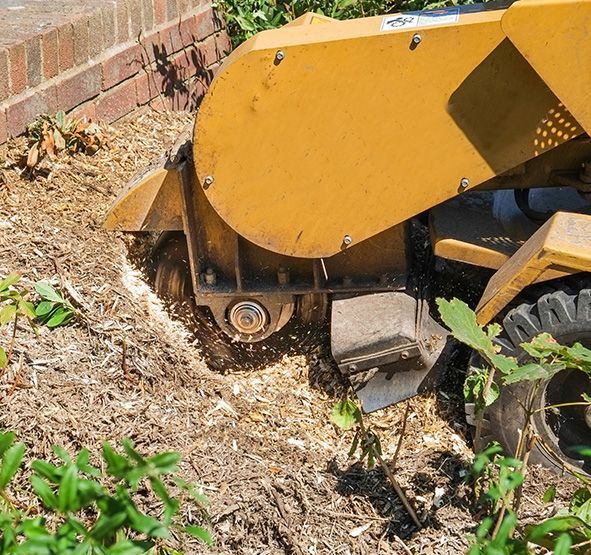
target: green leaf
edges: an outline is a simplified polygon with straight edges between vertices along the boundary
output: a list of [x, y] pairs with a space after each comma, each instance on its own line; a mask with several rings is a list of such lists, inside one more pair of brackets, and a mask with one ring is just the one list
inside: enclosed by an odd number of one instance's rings
[[52, 448], [53, 451], [64, 463], [69, 464], [73, 461], [72, 460], [68, 453], [66, 452], [64, 448], [58, 445], [53, 445]]
[[78, 506], [77, 485], [78, 478], [77, 469], [74, 465], [70, 465], [66, 470], [61, 480], [58, 491], [58, 507], [61, 512], [65, 513], [76, 510]]
[[125, 475], [131, 468], [126, 458], [115, 451], [109, 443], [105, 442], [103, 445], [103, 457], [107, 464], [107, 468], [106, 470], [108, 474], [116, 478], [123, 478]]
[[554, 501], [556, 494], [556, 488], [553, 484], [551, 486], [547, 488], [543, 495], [543, 502], [545, 503], [549, 503]]
[[62, 307], [58, 307], [47, 322], [46, 325], [50, 328], [54, 328], [64, 324], [68, 322], [73, 316], [73, 312], [69, 309]]
[[108, 555], [142, 555], [146, 554], [151, 553], [149, 550], [152, 545], [145, 542], [134, 542], [130, 540], [122, 540], [111, 546], [104, 552]]
[[15, 438], [15, 432], [8, 432], [0, 433], [0, 456], [3, 456], [4, 454], [13, 443]]
[[54, 302], [62, 303], [66, 302], [63, 296], [56, 291], [53, 286], [46, 282], [40, 281], [36, 283], [34, 287], [37, 292], [43, 299]]
[[127, 516], [126, 512], [121, 512], [113, 515], [109, 515], [101, 514], [101, 515], [96, 522], [90, 533], [92, 537], [97, 540], [101, 541], [110, 536], [114, 535], [123, 525], [127, 521]]
[[157, 469], [161, 473], [171, 473], [176, 471], [178, 463], [181, 457], [179, 453], [175, 452], [165, 452], [153, 456], [147, 459], [149, 463], [153, 464]]
[[349, 399], [345, 399], [336, 403], [331, 411], [330, 420], [337, 426], [343, 430], [349, 430], [359, 423], [361, 419], [361, 413], [355, 402]]
[[540, 364], [532, 362], [519, 367], [509, 374], [503, 376], [503, 380], [504, 384], [508, 385], [524, 381], [530, 381], [545, 380], [549, 379], [559, 372], [566, 368], [566, 364], [559, 362], [544, 364]]
[[60, 130], [64, 128], [66, 119], [64, 111], [61, 110], [56, 112], [55, 118], [56, 122], [57, 125]]
[[570, 548], [572, 545], [572, 541], [569, 535], [563, 532], [559, 537], [553, 549], [554, 555], [570, 555]]
[[55, 484], [57, 484], [61, 481], [62, 471], [52, 464], [46, 461], [42, 460], [34, 460], [31, 466], [33, 470], [42, 477], [46, 479]]
[[205, 543], [206, 545], [211, 546], [213, 545], [213, 540], [210, 532], [203, 528], [198, 526], [186, 526], [184, 529], [185, 532], [198, 539]]
[[3, 490], [10, 482], [20, 467], [26, 448], [24, 443], [17, 443], [7, 450], [2, 457], [2, 467], [0, 470], [0, 489]]
[[41, 301], [37, 306], [35, 309], [35, 313], [37, 317], [41, 317], [46, 316], [54, 309], [55, 305], [53, 302], [47, 301]]
[[57, 498], [54, 493], [50, 487], [41, 477], [37, 475], [33, 475], [31, 478], [31, 482], [33, 489], [35, 493], [42, 501], [45, 506], [49, 509], [53, 509], [57, 508]]
[[556, 516], [541, 523], [531, 528], [527, 534], [527, 538], [529, 541], [536, 542], [546, 537], [549, 533], [567, 532], [579, 529], [591, 529], [580, 519], [574, 516]]
[[31, 320], [35, 319], [36, 315], [34, 304], [28, 301], [20, 300], [18, 303], [18, 308], [19, 312], [27, 318]]
[[14, 317], [17, 311], [17, 306], [14, 304], [8, 304], [0, 310], [0, 325], [4, 325], [13, 320]]
[[21, 276], [15, 273], [10, 273], [6, 278], [1, 281], [0, 282], [0, 292], [7, 290], [10, 286], [14, 285], [20, 281]]
[[179, 508], [179, 503], [169, 495], [168, 491], [161, 480], [157, 478], [151, 477], [150, 482], [153, 490], [159, 498], [163, 501], [165, 509], [165, 516], [164, 520], [167, 525], [171, 524], [172, 518]]
[[3, 369], [7, 367], [8, 363], [8, 359], [7, 354], [4, 348], [0, 347], [0, 369]]

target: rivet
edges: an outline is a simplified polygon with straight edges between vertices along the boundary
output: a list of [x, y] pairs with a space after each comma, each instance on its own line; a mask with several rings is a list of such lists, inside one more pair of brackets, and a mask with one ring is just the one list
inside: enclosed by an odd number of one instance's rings
[[285, 57], [285, 53], [281, 50], [279, 50], [276, 52], [275, 59], [277, 62], [281, 62]]
[[348, 246], [352, 244], [353, 240], [351, 236], [347, 234], [348, 235], [345, 235], [343, 239], [343, 243], [344, 245]]
[[466, 189], [470, 184], [470, 182], [468, 178], [464, 177], [460, 180], [460, 186], [462, 189]]
[[204, 184], [207, 188], [208, 187], [213, 184], [214, 180], [214, 177], [210, 175], [209, 175], [204, 178]]
[[420, 34], [419, 33], [415, 33], [412, 37], [412, 43], [415, 45], [419, 45], [422, 40], [422, 38]]

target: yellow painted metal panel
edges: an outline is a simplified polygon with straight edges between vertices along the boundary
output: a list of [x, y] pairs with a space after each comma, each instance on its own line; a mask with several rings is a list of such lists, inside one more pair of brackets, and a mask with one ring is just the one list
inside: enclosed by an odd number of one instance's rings
[[588, 34], [591, 27], [591, 0], [528, 0], [514, 3], [506, 12], [502, 19], [502, 29], [519, 50], [580, 123], [588, 133], [591, 132], [591, 104], [589, 100], [589, 91], [591, 87], [591, 39]]
[[[194, 155], [199, 182], [206, 183], [205, 194], [215, 209], [236, 232], [260, 246], [283, 254], [301, 257], [329, 257], [347, 246], [347, 235], [354, 245], [459, 193], [462, 179], [469, 178], [470, 188], [536, 155], [536, 130], [558, 100], [506, 38], [499, 24], [503, 10], [462, 14], [458, 23], [381, 32], [382, 17], [291, 27], [261, 33], [237, 49], [222, 68], [200, 108], [195, 127]], [[420, 44], [411, 42], [415, 32], [420, 34]], [[279, 61], [275, 56], [280, 49], [285, 57]]]
[[153, 167], [139, 175], [127, 185], [114, 202], [109, 211], [103, 224], [105, 228], [123, 231], [174, 230], [183, 230], [180, 185], [180, 178], [176, 167], [164, 168], [166, 159], [162, 159]]
[[493, 318], [514, 298], [527, 286], [550, 275], [564, 275], [569, 272], [591, 271], [591, 215], [558, 212], [543, 225], [491, 278], [476, 310], [479, 323], [485, 324]]

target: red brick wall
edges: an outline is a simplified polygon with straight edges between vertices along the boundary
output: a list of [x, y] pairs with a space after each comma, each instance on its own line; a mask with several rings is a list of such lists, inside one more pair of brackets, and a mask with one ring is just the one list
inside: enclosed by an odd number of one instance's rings
[[[210, 82], [218, 62], [229, 52], [230, 44], [220, 19], [214, 14], [209, 0], [63, 0], [26, 5], [25, 9], [0, 17], [0, 144], [24, 132], [26, 128], [39, 114], [61, 110], [82, 114], [110, 123], [128, 113], [138, 106], [150, 103], [157, 109], [190, 110], [196, 107]], [[39, 12], [38, 5], [54, 5], [65, 10], [74, 7], [76, 13], [50, 18], [46, 12]], [[34, 28], [30, 33], [20, 31], [13, 36], [2, 25], [9, 21], [12, 29], [18, 27], [20, 20], [24, 26], [19, 29]], [[55, 24], [31, 25], [34, 19], [57, 20]]]

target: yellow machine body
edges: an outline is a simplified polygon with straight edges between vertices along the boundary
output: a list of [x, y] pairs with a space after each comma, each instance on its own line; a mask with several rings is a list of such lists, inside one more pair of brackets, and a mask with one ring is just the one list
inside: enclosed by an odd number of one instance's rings
[[[163, 258], [169, 264], [160, 281], [180, 283], [183, 271], [190, 275], [194, 304], [208, 307], [220, 328], [236, 342], [258, 342], [280, 330], [296, 312], [305, 323], [322, 322], [332, 299], [331, 341], [334, 358], [355, 386], [370, 411], [418, 392], [428, 379], [444, 346], [442, 331], [431, 319], [420, 282], [430, 275], [428, 246], [437, 257], [495, 271], [476, 310], [482, 324], [494, 318], [528, 285], [591, 270], [591, 216], [557, 207], [538, 221], [527, 203], [531, 189], [564, 187], [588, 197], [591, 193], [591, 106], [587, 99], [591, 84], [591, 0], [522, 0], [504, 8], [485, 4], [340, 21], [309, 13], [281, 28], [260, 33], [237, 48], [225, 61], [200, 105], [191, 139], [184, 135], [168, 155], [133, 181], [118, 197], [105, 222], [107, 228], [132, 231], [180, 231], [187, 251], [180, 274], [169, 262], [180, 257], [178, 236]], [[488, 199], [506, 188], [515, 191], [515, 202], [531, 225], [520, 232], [505, 228]], [[369, 375], [380, 375], [368, 387], [363, 380]], [[372, 319], [369, 306], [381, 315]]]

